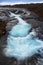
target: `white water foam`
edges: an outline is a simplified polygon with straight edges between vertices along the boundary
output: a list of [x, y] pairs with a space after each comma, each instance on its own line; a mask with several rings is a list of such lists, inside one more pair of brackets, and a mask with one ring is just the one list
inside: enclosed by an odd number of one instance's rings
[[28, 57], [30, 57], [35, 54], [38, 53], [38, 49], [39, 51], [42, 47], [43, 49], [43, 41], [42, 41], [37, 38], [36, 37], [36, 33], [34, 29], [28, 34], [29, 30], [31, 29], [31, 25], [26, 23], [26, 22], [19, 17], [19, 15], [12, 13], [11, 16], [15, 16], [15, 18], [17, 18], [19, 22], [15, 27], [14, 25], [9, 33], [7, 40], [7, 45], [5, 49], [4, 48], [5, 54], [7, 57], [16, 57], [18, 59], [22, 59], [22, 60]]

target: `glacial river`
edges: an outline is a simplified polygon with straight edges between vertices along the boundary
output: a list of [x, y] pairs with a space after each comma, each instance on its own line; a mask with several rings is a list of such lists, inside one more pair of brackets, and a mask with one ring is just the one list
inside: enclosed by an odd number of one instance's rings
[[7, 38], [7, 45], [5, 49], [4, 48], [5, 54], [8, 58], [9, 57], [15, 57], [15, 58], [23, 60], [24, 59], [28, 57], [30, 57], [35, 54], [39, 53], [38, 50], [42, 50], [43, 46], [43, 41], [37, 38], [36, 35], [37, 34], [34, 29], [30, 32], [29, 32], [32, 27], [31, 24], [26, 23], [26, 21], [24, 21], [21, 17], [20, 19], [20, 15], [15, 14], [11, 12], [10, 13], [10, 17], [14, 17], [13, 16], [18, 19], [19, 23], [16, 24], [18, 25], [13, 26], [11, 30], [10, 29], [9, 34]]

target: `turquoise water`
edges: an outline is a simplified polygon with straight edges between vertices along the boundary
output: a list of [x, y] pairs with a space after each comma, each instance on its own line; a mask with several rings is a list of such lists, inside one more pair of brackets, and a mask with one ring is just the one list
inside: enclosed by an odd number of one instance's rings
[[18, 59], [24, 59], [28, 57], [30, 57], [35, 54], [38, 53], [38, 49], [39, 51], [42, 47], [43, 49], [43, 41], [42, 41], [37, 38], [36, 37], [36, 33], [34, 29], [30, 32], [29, 32], [32, 26], [30, 25], [32, 24], [27, 24], [25, 20], [24, 22], [24, 20], [20, 18], [20, 16], [12, 13], [11, 16], [15, 16], [15, 18], [17, 18], [19, 22], [18, 24], [12, 27], [11, 31], [9, 31], [9, 34], [7, 40], [7, 47], [5, 49], [5, 55], [9, 57], [16, 57]]

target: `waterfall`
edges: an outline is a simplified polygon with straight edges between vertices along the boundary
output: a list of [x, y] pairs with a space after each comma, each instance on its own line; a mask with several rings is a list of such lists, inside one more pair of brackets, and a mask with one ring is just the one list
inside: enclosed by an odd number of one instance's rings
[[5, 54], [6, 56], [11, 57], [16, 57], [17, 59], [21, 59], [22, 60], [28, 57], [30, 57], [35, 54], [39, 52], [37, 51], [43, 48], [43, 41], [38, 39], [37, 37], [36, 39], [36, 33], [34, 29], [30, 32], [29, 32], [32, 26], [30, 25], [32, 24], [27, 24], [25, 20], [24, 22], [24, 20], [20, 18], [20, 15], [15, 14], [11, 12], [9, 13], [11, 13], [10, 16], [10, 17], [14, 17], [13, 16], [18, 19], [19, 23], [15, 26], [12, 27], [11, 31], [9, 31], [9, 34], [7, 38], [7, 45], [5, 49], [4, 48]]

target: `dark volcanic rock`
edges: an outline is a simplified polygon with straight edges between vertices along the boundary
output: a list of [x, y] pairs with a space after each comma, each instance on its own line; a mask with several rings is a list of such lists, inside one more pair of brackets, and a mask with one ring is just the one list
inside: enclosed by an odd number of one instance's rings
[[8, 12], [4, 10], [0, 10], [0, 19], [4, 20], [2, 21], [7, 21], [9, 16], [9, 13]]
[[6, 24], [6, 22], [0, 19], [0, 36], [4, 35], [6, 32], [6, 28], [5, 30]]

